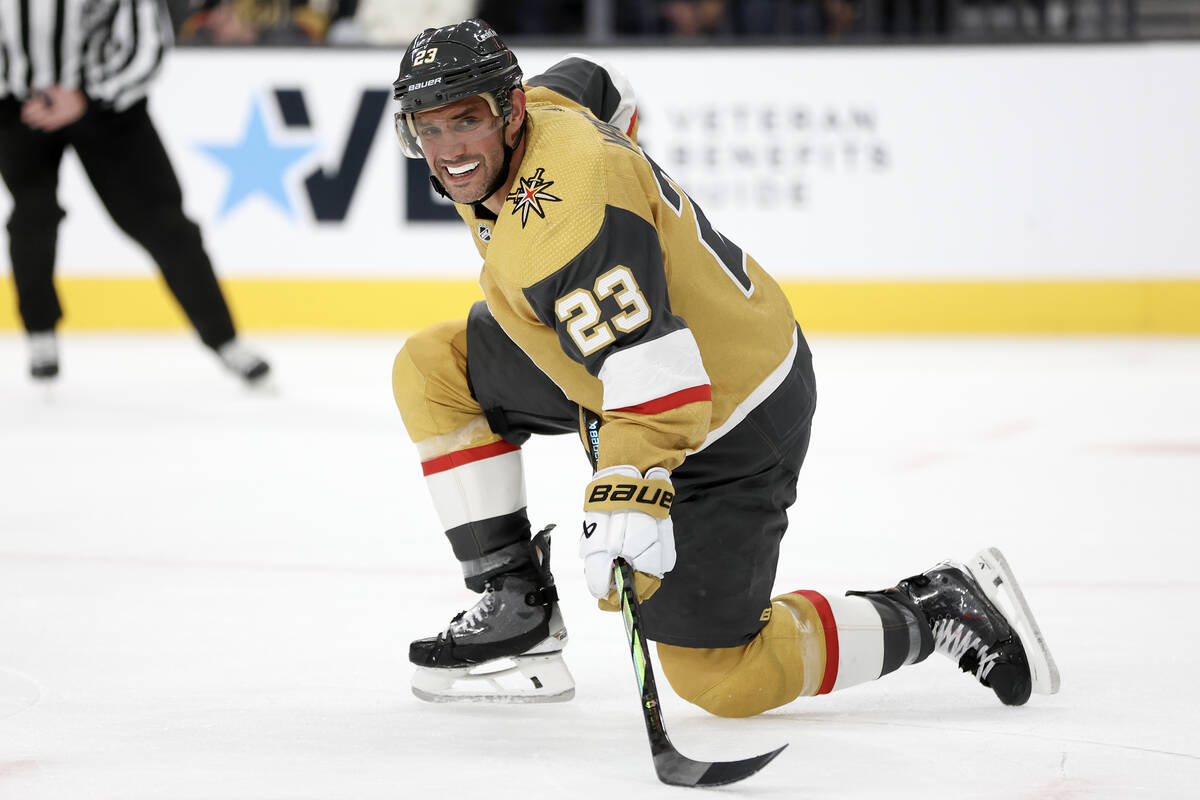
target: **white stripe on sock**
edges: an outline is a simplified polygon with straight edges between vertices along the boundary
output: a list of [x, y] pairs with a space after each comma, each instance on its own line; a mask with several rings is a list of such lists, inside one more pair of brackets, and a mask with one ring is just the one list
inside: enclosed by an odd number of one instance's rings
[[881, 618], [873, 603], [863, 597], [825, 595], [837, 626], [839, 660], [837, 677], [831, 691], [837, 691], [848, 687], [877, 679], [880, 675], [884, 656], [884, 642]]
[[520, 449], [427, 475], [426, 479], [434, 504], [444, 529], [448, 530], [470, 522], [479, 521], [515, 512], [526, 506], [526, 498], [522, 455]]

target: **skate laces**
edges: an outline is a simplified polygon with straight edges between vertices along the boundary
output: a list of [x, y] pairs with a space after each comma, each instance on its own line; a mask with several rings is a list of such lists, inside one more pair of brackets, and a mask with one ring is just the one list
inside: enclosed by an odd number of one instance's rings
[[[981, 681], [987, 678], [999, 657], [999, 653], [989, 652], [989, 647], [961, 621], [950, 619], [939, 619], [932, 627], [934, 638], [934, 649], [960, 664], [964, 656], [972, 649], [976, 650], [978, 662], [974, 672], [975, 677]], [[963, 667], [965, 671], [970, 671], [969, 667]]]
[[481, 599], [472, 607], [461, 612], [451, 621], [451, 628], [460, 627], [473, 628], [480, 624], [484, 617], [493, 611], [495, 603], [495, 594], [492, 585], [488, 584]]

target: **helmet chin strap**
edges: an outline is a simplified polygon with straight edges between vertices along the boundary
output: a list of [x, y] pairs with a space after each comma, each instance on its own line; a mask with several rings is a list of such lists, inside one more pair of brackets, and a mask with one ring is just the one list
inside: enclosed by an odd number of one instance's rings
[[[523, 138], [525, 124], [522, 124], [515, 143], [511, 146], [508, 145], [504, 129], [501, 130], [504, 155], [501, 167], [492, 183], [486, 190], [482, 197], [469, 205], [476, 205], [481, 204], [498, 191], [506, 182], [511, 163], [511, 159], [517, 147]], [[430, 174], [430, 182], [437, 193], [443, 197], [453, 200], [436, 176]]]
[[506, 182], [510, 168], [512, 156], [522, 140], [524, 131], [524, 124], [522, 124], [515, 142], [512, 146], [508, 146], [506, 133], [502, 128], [502, 138], [504, 153], [503, 161], [495, 179], [477, 203], [483, 203], [500, 189]]

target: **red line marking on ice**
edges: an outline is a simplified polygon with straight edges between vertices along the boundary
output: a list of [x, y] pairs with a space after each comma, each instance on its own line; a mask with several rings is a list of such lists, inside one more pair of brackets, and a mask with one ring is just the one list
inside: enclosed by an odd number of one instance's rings
[[1136, 455], [1195, 456], [1200, 456], [1200, 442], [1165, 442], [1140, 442], [1100, 445], [1098, 447], [1102, 449], [1120, 453]]
[[0, 761], [0, 778], [12, 777], [22, 772], [40, 769], [40, 764], [35, 760], [19, 760], [15, 761]]
[[983, 440], [990, 441], [1014, 438], [1033, 429], [1037, 426], [1030, 420], [1021, 420], [1019, 421], [1012, 421], [995, 427], [982, 433], [980, 437]]

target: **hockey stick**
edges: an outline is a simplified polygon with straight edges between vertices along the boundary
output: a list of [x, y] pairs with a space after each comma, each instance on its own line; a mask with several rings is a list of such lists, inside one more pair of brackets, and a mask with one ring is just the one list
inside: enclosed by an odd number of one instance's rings
[[753, 775], [778, 755], [787, 745], [765, 754], [737, 761], [717, 762], [696, 761], [680, 754], [671, 743], [666, 732], [649, 653], [648, 644], [642, 633], [642, 623], [634, 583], [634, 569], [625, 561], [619, 558], [614, 561], [614, 576], [619, 596], [622, 615], [636, 675], [641, 693], [642, 709], [655, 769], [659, 779], [666, 784], [680, 786], [716, 786], [736, 782]]

